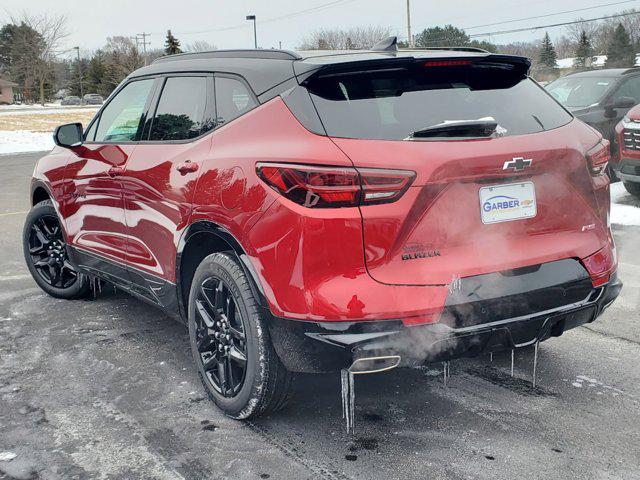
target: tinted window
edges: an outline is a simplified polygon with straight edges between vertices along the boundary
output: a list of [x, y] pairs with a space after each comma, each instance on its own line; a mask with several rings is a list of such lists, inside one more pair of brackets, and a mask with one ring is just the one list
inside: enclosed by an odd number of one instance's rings
[[207, 114], [207, 77], [174, 77], [167, 79], [163, 88], [153, 121], [149, 140], [184, 140], [194, 138], [213, 128], [213, 121]]
[[154, 82], [153, 78], [134, 82], [128, 84], [110, 101], [101, 114], [96, 132], [95, 139], [96, 142], [123, 142], [135, 140], [140, 126], [143, 110]]
[[615, 78], [607, 77], [599, 77], [572, 76], [561, 78], [547, 85], [546, 89], [555, 99], [568, 108], [585, 108], [599, 103], [603, 98], [612, 85], [616, 82]]
[[464, 120], [495, 119], [505, 135], [527, 134], [555, 128], [572, 120], [571, 116], [531, 80], [502, 69], [486, 67], [427, 67], [417, 64], [409, 67], [331, 74], [311, 80], [307, 87], [328, 134], [339, 137], [396, 140], [404, 139], [417, 130], [449, 121]]
[[216, 99], [217, 125], [219, 126], [232, 120], [240, 116], [258, 105], [249, 90], [244, 83], [236, 79], [221, 77], [216, 77], [215, 82]]
[[614, 99], [616, 100], [622, 97], [629, 97], [635, 99], [636, 103], [640, 103], [640, 77], [633, 77], [624, 81], [624, 82], [616, 93]]

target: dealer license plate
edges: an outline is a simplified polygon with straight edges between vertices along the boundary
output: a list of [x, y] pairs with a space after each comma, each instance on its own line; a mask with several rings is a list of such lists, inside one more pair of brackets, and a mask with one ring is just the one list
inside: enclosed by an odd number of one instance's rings
[[533, 182], [525, 182], [484, 187], [479, 190], [481, 217], [483, 224], [489, 224], [517, 220], [535, 217], [537, 212], [535, 192], [535, 188]]

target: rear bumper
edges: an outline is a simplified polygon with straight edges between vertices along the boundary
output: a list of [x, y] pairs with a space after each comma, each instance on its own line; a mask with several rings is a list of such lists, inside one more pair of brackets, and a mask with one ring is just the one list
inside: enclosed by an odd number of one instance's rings
[[612, 168], [618, 178], [625, 182], [631, 182], [640, 183], [640, 158], [634, 158], [622, 157], [620, 161], [612, 164]]
[[321, 372], [336, 371], [350, 366], [354, 359], [367, 356], [400, 355], [402, 366], [449, 360], [457, 358], [477, 356], [485, 352], [491, 352], [523, 347], [560, 335], [568, 330], [593, 321], [616, 299], [623, 285], [614, 274], [607, 284], [593, 289], [583, 300], [548, 310], [532, 312], [526, 315], [484, 322], [479, 324], [449, 325], [442, 322], [415, 326], [405, 326], [400, 320], [347, 322], [308, 322], [274, 318], [270, 323], [270, 334], [278, 355], [289, 370], [300, 372]]

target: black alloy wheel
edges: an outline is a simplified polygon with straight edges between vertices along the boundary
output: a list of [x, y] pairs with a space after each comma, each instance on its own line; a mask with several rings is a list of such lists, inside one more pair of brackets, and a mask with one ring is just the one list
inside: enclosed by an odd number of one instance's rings
[[238, 258], [231, 252], [211, 253], [201, 261], [192, 278], [188, 303], [188, 321], [191, 352], [201, 380], [210, 399], [227, 415], [235, 419], [248, 419], [277, 411], [285, 405], [292, 396], [295, 375], [283, 365], [271, 341], [268, 311], [260, 307], [251, 284], [252, 280], [246, 274]]
[[224, 397], [234, 397], [242, 387], [246, 375], [247, 359], [247, 351], [245, 329], [241, 313], [228, 286], [221, 278], [208, 277], [201, 284], [195, 300], [196, 304], [196, 339], [197, 347], [206, 377], [214, 389]]
[[78, 279], [78, 274], [69, 261], [66, 249], [66, 245], [58, 219], [53, 215], [43, 215], [32, 223], [29, 236], [29, 252], [32, 263], [38, 274], [47, 284], [53, 287], [63, 289], [71, 287]]
[[78, 270], [69, 258], [65, 234], [57, 213], [50, 200], [46, 200], [35, 205], [28, 213], [23, 230], [23, 247], [24, 257], [31, 275], [40, 288], [53, 297], [67, 299], [74, 299], [86, 296], [90, 289], [89, 278]]

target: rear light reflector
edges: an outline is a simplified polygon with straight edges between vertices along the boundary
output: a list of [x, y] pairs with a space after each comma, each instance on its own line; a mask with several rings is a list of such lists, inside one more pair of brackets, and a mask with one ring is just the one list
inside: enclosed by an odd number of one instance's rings
[[593, 286], [596, 287], [600, 286], [608, 282], [612, 273], [616, 270], [617, 263], [615, 247], [611, 248], [608, 246], [581, 260], [591, 277]]
[[594, 147], [588, 151], [586, 155], [590, 170], [592, 175], [596, 176], [605, 173], [607, 165], [611, 158], [609, 141], [604, 139]]
[[283, 196], [300, 205], [310, 208], [325, 208], [348, 207], [392, 202], [400, 198], [413, 181], [415, 173], [411, 171], [378, 169], [358, 169], [347, 167], [325, 167], [306, 165], [274, 163], [258, 163], [256, 169], [258, 176], [268, 185]]
[[466, 66], [471, 65], [472, 61], [470, 60], [434, 60], [430, 61], [426, 61], [424, 64], [425, 67], [441, 67], [462, 66]]

